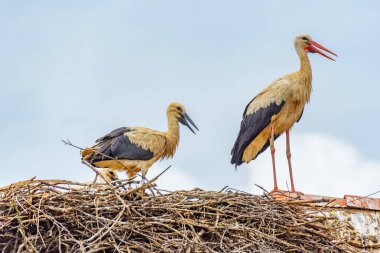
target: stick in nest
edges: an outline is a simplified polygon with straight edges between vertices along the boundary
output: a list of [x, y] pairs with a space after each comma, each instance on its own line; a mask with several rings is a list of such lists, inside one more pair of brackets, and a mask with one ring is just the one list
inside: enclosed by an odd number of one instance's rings
[[[333, 222], [330, 227], [317, 213], [306, 211], [304, 206], [299, 206], [228, 189], [221, 192], [214, 192], [197, 190], [172, 192], [158, 196], [136, 194], [136, 189], [120, 191], [114, 186], [110, 186], [101, 191], [97, 191], [86, 189], [71, 191], [70, 188], [78, 183], [68, 181], [36, 179], [0, 189], [0, 249], [4, 252], [138, 252], [308, 252], [330, 252], [334, 253], [347, 252], [357, 252], [349, 244], [338, 237], [340, 227]], [[150, 181], [154, 182], [160, 175]]]

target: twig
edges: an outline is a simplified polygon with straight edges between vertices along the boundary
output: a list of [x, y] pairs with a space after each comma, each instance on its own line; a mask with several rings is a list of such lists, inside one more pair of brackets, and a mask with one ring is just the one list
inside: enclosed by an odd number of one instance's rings
[[[84, 184], [62, 180], [28, 180], [0, 189], [0, 251], [9, 252], [167, 252], [171, 253], [180, 252], [291, 252], [300, 253], [315, 252], [328, 253], [359, 252], [339, 236], [342, 224], [337, 223], [335, 219], [326, 219], [300, 205], [290, 204], [261, 196], [256, 196], [229, 188], [220, 192], [207, 191], [196, 189], [189, 191], [177, 191], [155, 196], [138, 194], [137, 191], [150, 187], [168, 168], [156, 177], [134, 189], [124, 191], [110, 185], [104, 188], [80, 188], [71, 190], [76, 186]], [[126, 180], [119, 183], [124, 184], [131, 181]]]

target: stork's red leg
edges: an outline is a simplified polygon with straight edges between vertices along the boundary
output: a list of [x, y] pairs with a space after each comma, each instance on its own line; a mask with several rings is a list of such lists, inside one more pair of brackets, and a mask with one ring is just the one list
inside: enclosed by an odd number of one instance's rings
[[287, 130], [286, 133], [286, 153], [288, 161], [289, 170], [291, 185], [291, 191], [294, 192], [295, 192], [295, 190], [293, 178], [292, 169], [291, 158], [290, 145], [290, 141], [289, 130]]
[[274, 183], [274, 187], [273, 191], [278, 191], [277, 181], [276, 174], [275, 157], [274, 137], [274, 128], [272, 125], [271, 130], [270, 147], [272, 159], [273, 171]]

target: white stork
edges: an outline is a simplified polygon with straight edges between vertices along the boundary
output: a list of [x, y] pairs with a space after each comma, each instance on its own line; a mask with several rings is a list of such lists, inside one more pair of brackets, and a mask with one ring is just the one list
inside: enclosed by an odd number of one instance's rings
[[81, 152], [83, 161], [84, 159], [94, 166], [100, 168], [107, 168], [115, 170], [126, 171], [129, 178], [135, 176], [137, 172], [142, 172], [143, 182], [149, 168], [159, 159], [168, 158], [173, 156], [176, 150], [180, 138], [179, 131], [179, 123], [186, 126], [195, 134], [194, 130], [191, 128], [190, 124], [198, 130], [198, 128], [187, 114], [184, 106], [179, 103], [172, 103], [167, 107], [168, 130], [163, 132], [142, 127], [122, 127], [114, 130], [108, 134], [96, 140], [96, 145], [90, 148], [85, 149]]
[[292, 170], [291, 159], [289, 131], [295, 123], [299, 121], [302, 115], [305, 104], [309, 102], [312, 89], [312, 71], [308, 55], [308, 53], [317, 53], [329, 59], [335, 60], [318, 49], [323, 50], [333, 55], [337, 56], [336, 54], [312, 40], [310, 36], [305, 34], [301, 34], [296, 37], [294, 41], [295, 48], [300, 60], [300, 70], [286, 75], [274, 81], [253, 98], [251, 102], [246, 107], [243, 116], [239, 133], [231, 152], [232, 156], [231, 163], [238, 166], [245, 162], [247, 163], [253, 160], [270, 146], [272, 159], [274, 183], [274, 187], [273, 191], [278, 191], [276, 175], [274, 140], [280, 136], [283, 132], [286, 132], [286, 152], [291, 183], [291, 191], [295, 192]]

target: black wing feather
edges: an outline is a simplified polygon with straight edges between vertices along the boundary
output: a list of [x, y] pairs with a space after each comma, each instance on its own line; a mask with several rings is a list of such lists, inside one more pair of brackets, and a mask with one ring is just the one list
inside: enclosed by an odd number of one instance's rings
[[122, 127], [118, 128], [112, 131], [106, 135], [96, 140], [96, 143], [102, 142], [113, 138], [125, 133], [129, 131], [130, 131], [128, 127]]
[[247, 105], [244, 110], [243, 115], [243, 119], [245, 117], [248, 109], [251, 104], [256, 98], [258, 96], [255, 96]]
[[148, 160], [153, 158], [154, 154], [150, 150], [146, 150], [138, 146], [130, 141], [128, 137], [124, 135], [127, 132], [135, 130], [125, 127], [116, 129], [110, 133], [103, 137], [97, 140], [98, 146], [97, 152], [92, 155], [90, 162], [93, 163], [111, 159], [103, 155], [106, 155], [116, 159], [139, 160]]
[[[265, 108], [261, 108], [252, 114], [242, 116], [244, 117], [241, 123], [241, 127], [236, 141], [233, 147], [231, 152], [232, 156], [231, 163], [237, 166], [243, 164], [242, 158], [244, 151], [248, 146], [260, 133], [270, 122], [273, 115], [275, 115], [279, 113], [283, 107], [286, 101], [282, 101], [282, 103], [278, 106], [274, 101]], [[265, 145], [259, 153], [261, 153], [269, 146]], [[244, 115], [245, 114], [248, 107], [246, 107]], [[252, 100], [249, 104], [253, 101]]]

